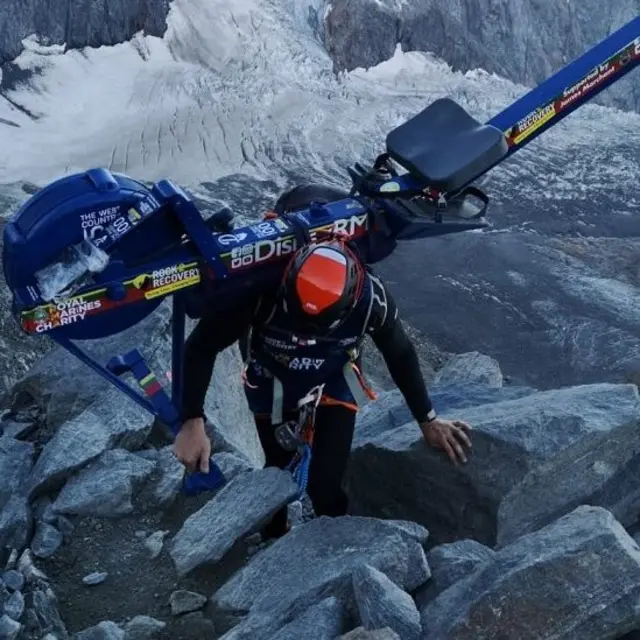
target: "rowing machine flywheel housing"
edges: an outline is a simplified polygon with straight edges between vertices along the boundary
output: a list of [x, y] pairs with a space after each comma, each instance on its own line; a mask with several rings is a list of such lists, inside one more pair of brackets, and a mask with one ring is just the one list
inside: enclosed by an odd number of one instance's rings
[[[53, 313], [66, 310], [57, 308], [56, 299], [68, 297], [68, 291], [56, 292], [56, 281], [65, 269], [72, 269], [72, 262], [80, 258], [90, 261], [94, 257], [87, 254], [94, 250], [104, 261], [88, 275], [94, 284], [105, 284], [105, 293], [110, 306], [118, 306], [123, 275], [136, 265], [145, 263], [149, 256], [157, 256], [180, 242], [184, 232], [177, 218], [171, 211], [171, 198], [156, 185], [151, 189], [131, 178], [102, 169], [93, 169], [86, 172], [61, 178], [42, 189], [24, 203], [4, 229], [3, 267], [7, 284], [13, 294], [13, 313], [18, 317], [23, 309], [49, 302]], [[125, 306], [116, 314], [99, 314], [74, 323], [63, 324], [55, 329], [56, 333], [70, 339], [94, 339], [116, 334], [136, 324], [156, 309], [163, 299], [142, 299], [138, 304]], [[122, 231], [122, 237], [114, 238], [114, 229]], [[80, 312], [83, 304], [91, 304], [91, 301], [78, 301]]]

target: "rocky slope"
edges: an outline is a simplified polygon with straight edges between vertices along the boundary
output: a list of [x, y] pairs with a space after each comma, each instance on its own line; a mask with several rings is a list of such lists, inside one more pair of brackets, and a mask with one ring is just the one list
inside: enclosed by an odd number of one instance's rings
[[[498, 632], [512, 638], [632, 638], [640, 629], [636, 603], [640, 593], [640, 549], [632, 536], [639, 522], [640, 397], [634, 385], [596, 384], [546, 392], [505, 383], [498, 362], [474, 352], [453, 357], [438, 369], [431, 389], [441, 415], [464, 418], [473, 425], [473, 452], [468, 464], [454, 468], [443, 455], [426, 447], [398, 392], [384, 392], [359, 415], [347, 485], [352, 513], [340, 519], [316, 518], [287, 472], [262, 468], [258, 445], [237, 384], [240, 362], [233, 347], [219, 360], [208, 404], [215, 459], [228, 479], [219, 491], [189, 498], [180, 493], [184, 470], [171, 455], [168, 436], [133, 404], [64, 354], [52, 352], [12, 389], [11, 398], [22, 398], [0, 421], [0, 472], [5, 480], [0, 496], [0, 636], [17, 640], [160, 639], [296, 639], [314, 632], [314, 638], [425, 639], [494, 637]], [[163, 306], [136, 335], [158, 373], [168, 366], [167, 308]], [[279, 541], [265, 544], [256, 533], [267, 516], [288, 503], [293, 530]], [[66, 379], [56, 375], [56, 365], [65, 367]], [[110, 348], [127, 348], [121, 340]]]
[[62, 0], [51, 2], [44, 0], [4, 0], [0, 5], [0, 66], [14, 59], [22, 50], [22, 40], [32, 35], [37, 35], [44, 41], [75, 49], [117, 44], [129, 40], [136, 32], [143, 31], [149, 35], [162, 36], [166, 29], [166, 19], [171, 0]]
[[[596, 0], [563, 3], [525, 0], [420, 0], [416, 2], [403, 2], [396, 0], [331, 0], [325, 4], [322, 38], [338, 70], [349, 70], [359, 67], [370, 67], [391, 58], [398, 42], [405, 51], [427, 51], [445, 60], [455, 69], [464, 71], [481, 68], [530, 86], [538, 84], [618, 28], [640, 14], [640, 2], [636, 0], [622, 0], [605, 4]], [[629, 109], [640, 110], [640, 87], [630, 78], [607, 91], [602, 103]]]

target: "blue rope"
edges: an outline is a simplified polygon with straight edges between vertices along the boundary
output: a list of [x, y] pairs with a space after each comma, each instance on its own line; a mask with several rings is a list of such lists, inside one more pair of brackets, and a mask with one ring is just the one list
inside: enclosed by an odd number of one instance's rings
[[298, 486], [299, 490], [297, 498], [300, 498], [306, 490], [308, 482], [309, 473], [312, 450], [310, 445], [305, 443], [300, 447], [296, 456], [288, 466], [287, 468], [292, 474], [294, 480]]

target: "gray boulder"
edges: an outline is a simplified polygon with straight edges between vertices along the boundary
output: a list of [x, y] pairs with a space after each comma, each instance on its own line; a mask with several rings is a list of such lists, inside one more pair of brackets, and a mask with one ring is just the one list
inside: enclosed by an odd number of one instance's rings
[[20, 549], [27, 544], [31, 527], [31, 515], [25, 490], [25, 484], [33, 465], [34, 455], [34, 449], [33, 444], [16, 440], [8, 436], [0, 437], [0, 476], [3, 480], [0, 484], [0, 548], [7, 546]]
[[14, 620], [19, 621], [24, 613], [25, 605], [24, 597], [20, 591], [14, 591], [4, 604], [3, 609], [4, 609], [4, 613]]
[[[533, 394], [536, 390], [519, 386], [494, 388], [478, 383], [465, 382], [437, 385], [430, 385], [429, 394], [438, 413], [444, 416], [463, 409], [512, 400], [516, 400]], [[396, 390], [379, 394], [377, 400], [364, 406], [359, 413], [356, 422], [356, 429], [353, 443], [354, 447], [368, 442], [382, 433], [413, 422], [413, 417], [400, 391]]]
[[332, 640], [340, 635], [345, 627], [346, 620], [344, 604], [339, 598], [331, 596], [320, 600], [300, 613], [287, 607], [282, 609], [269, 612], [263, 611], [255, 613], [225, 634], [221, 640], [295, 640], [307, 636], [312, 628], [314, 638]]
[[9, 591], [18, 591], [22, 589], [24, 585], [25, 579], [23, 575], [18, 571], [14, 569], [5, 571], [0, 577], [0, 580]]
[[[472, 425], [473, 450], [468, 464], [454, 467], [442, 453], [427, 446], [415, 423], [385, 431], [377, 437], [356, 443], [349, 468], [348, 487], [352, 512], [357, 515], [393, 517], [415, 521], [429, 528], [434, 542], [441, 543], [471, 537], [489, 546], [502, 545], [525, 533], [544, 526], [583, 503], [597, 504], [609, 508], [624, 525], [633, 524], [640, 514], [640, 454], [640, 400], [637, 387], [630, 385], [596, 384], [525, 395], [520, 398], [461, 410], [443, 416], [463, 419]], [[397, 499], [401, 486], [402, 500]]]
[[443, 591], [455, 582], [463, 578], [479, 566], [495, 559], [496, 552], [472, 539], [467, 539], [447, 544], [438, 546], [430, 550], [426, 556], [432, 573], [432, 581], [437, 584], [439, 590]]
[[468, 382], [483, 385], [492, 388], [499, 388], [503, 386], [504, 380], [499, 363], [493, 358], [478, 352], [470, 352], [452, 356], [446, 363], [443, 368], [438, 371], [434, 379], [434, 384], [442, 385], [457, 384]]
[[137, 487], [141, 485], [152, 473], [156, 464], [124, 450], [117, 449], [107, 451], [68, 481], [59, 494], [52, 508], [54, 512], [60, 514], [87, 515], [106, 517], [120, 517], [133, 512], [132, 498]]
[[202, 565], [219, 561], [236, 542], [256, 528], [275, 512], [294, 498], [298, 489], [289, 472], [275, 468], [268, 468], [240, 475], [228, 483], [208, 502], [199, 510], [188, 518], [173, 540], [170, 553], [179, 576], [183, 576]]
[[22, 625], [4, 613], [0, 618], [0, 637], [4, 640], [14, 640], [18, 635], [22, 628]]
[[205, 412], [210, 421], [216, 426], [212, 444], [214, 451], [218, 450], [219, 440], [222, 439], [227, 446], [231, 445], [231, 452], [239, 452], [255, 468], [262, 468], [264, 461], [264, 454], [256, 430], [253, 416], [249, 410], [241, 381], [242, 361], [239, 349], [235, 345], [226, 349], [217, 356], [211, 382], [205, 398]]
[[302, 615], [283, 627], [273, 636], [273, 640], [297, 640], [306, 637], [312, 629], [314, 640], [333, 640], [342, 633], [344, 622], [344, 614], [342, 605], [336, 597], [330, 597], [323, 600], [316, 605], [310, 607]]
[[124, 630], [118, 626], [114, 621], [103, 621], [94, 626], [72, 635], [72, 640], [123, 640], [125, 636]]
[[[358, 616], [351, 575], [361, 565], [366, 563], [382, 572], [403, 590], [410, 591], [424, 583], [430, 577], [422, 544], [404, 528], [394, 523], [374, 519], [346, 516], [339, 518], [320, 517], [296, 528], [254, 557], [250, 563], [237, 573], [214, 594], [213, 603], [224, 611], [243, 614], [248, 612], [248, 617], [233, 630], [233, 638], [270, 638], [287, 624], [323, 599], [332, 596], [338, 599], [349, 616]], [[429, 535], [424, 530], [423, 541]]]
[[417, 591], [415, 598], [417, 605], [421, 608], [454, 583], [463, 578], [480, 566], [489, 562], [495, 558], [497, 552], [472, 539], [465, 539], [458, 541], [436, 546], [427, 553], [427, 559], [431, 572], [431, 579]]
[[466, 578], [454, 584], [421, 611], [425, 637], [435, 640], [473, 640], [503, 637], [536, 640], [544, 638], [594, 640], [619, 637], [637, 627], [637, 604], [640, 597], [640, 550], [610, 512], [600, 507], [581, 506], [542, 529], [525, 535], [499, 551], [494, 560], [478, 568]]
[[253, 470], [254, 468], [248, 461], [232, 453], [225, 452], [221, 452], [213, 455], [212, 457], [213, 461], [220, 469], [227, 481], [242, 473]]
[[160, 634], [168, 625], [164, 622], [148, 616], [142, 615], [137, 615], [124, 625], [124, 636], [123, 640], [150, 640]]
[[138, 504], [146, 509], [165, 509], [172, 505], [180, 492], [185, 474], [185, 466], [178, 461], [172, 450], [172, 444], [159, 449], [146, 449], [135, 454], [155, 463], [155, 467], [138, 496]]
[[34, 555], [40, 558], [47, 558], [53, 555], [59, 548], [63, 541], [63, 534], [55, 527], [45, 522], [41, 521], [37, 523], [34, 537], [31, 543], [31, 549]]
[[43, 586], [37, 588], [26, 594], [25, 599], [26, 610], [24, 615], [23, 622], [26, 629], [31, 633], [33, 637], [40, 638], [48, 633], [52, 633], [60, 640], [67, 640], [68, 634], [65, 625], [60, 616], [57, 605], [57, 599], [53, 591], [48, 587]]
[[115, 387], [106, 391], [99, 400], [76, 417], [62, 425], [55, 435], [45, 446], [32, 472], [28, 482], [29, 494], [34, 497], [42, 493], [59, 488], [75, 472], [81, 469], [107, 451], [114, 448], [137, 449], [144, 443], [151, 429], [151, 416], [131, 400], [127, 398]]
[[145, 539], [143, 540], [143, 544], [147, 550], [151, 558], [154, 559], [158, 557], [162, 551], [164, 542], [164, 537], [170, 532], [167, 530], [158, 530]]
[[404, 640], [419, 640], [421, 633], [421, 625], [420, 614], [412, 597], [388, 578], [385, 574], [368, 565], [363, 565], [355, 570], [352, 577], [354, 591], [359, 613], [360, 620], [364, 627], [371, 630], [387, 628], [394, 630]]
[[207, 597], [194, 592], [183, 590], [177, 590], [172, 593], [169, 600], [172, 615], [177, 616], [196, 611], [204, 607], [207, 601]]
[[5, 437], [0, 437], [0, 472], [2, 479], [0, 486], [0, 504], [8, 499], [10, 495], [21, 490], [33, 464], [34, 452], [34, 448], [31, 443], [23, 442], [7, 436]]
[[341, 640], [403, 640], [392, 629], [388, 628], [373, 630], [374, 631], [367, 630], [363, 627], [358, 627], [348, 633], [341, 636]]
[[4, 505], [0, 514], [0, 542], [5, 546], [17, 549], [21, 549], [28, 543], [32, 530], [33, 521], [26, 497], [15, 492]]
[[24, 578], [27, 584], [38, 583], [42, 581], [46, 582], [48, 580], [46, 575], [34, 564], [31, 551], [30, 549], [25, 549], [17, 561], [17, 570]]
[[[150, 479], [149, 486], [151, 487], [152, 503], [161, 508], [165, 508], [171, 505], [180, 492], [185, 472], [185, 468], [183, 464], [179, 462], [173, 453], [171, 445], [160, 450], [157, 459], [157, 467], [153, 475]], [[156, 480], [155, 475], [159, 475]]]

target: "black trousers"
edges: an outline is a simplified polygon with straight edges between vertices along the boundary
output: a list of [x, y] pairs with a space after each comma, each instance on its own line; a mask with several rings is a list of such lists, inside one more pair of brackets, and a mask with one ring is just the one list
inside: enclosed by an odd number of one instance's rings
[[[342, 485], [350, 454], [354, 431], [356, 414], [352, 409], [338, 405], [320, 405], [316, 412], [315, 428], [307, 491], [317, 516], [324, 515], [334, 517], [346, 515], [348, 507], [348, 501]], [[270, 417], [256, 416], [255, 421], [260, 441], [265, 453], [265, 467], [286, 468], [296, 452], [288, 452], [279, 445], [274, 434], [276, 425], [271, 422]], [[286, 533], [287, 517], [286, 507], [278, 511], [262, 532], [268, 537], [278, 537]], [[285, 421], [295, 419], [295, 414], [283, 415]]]

